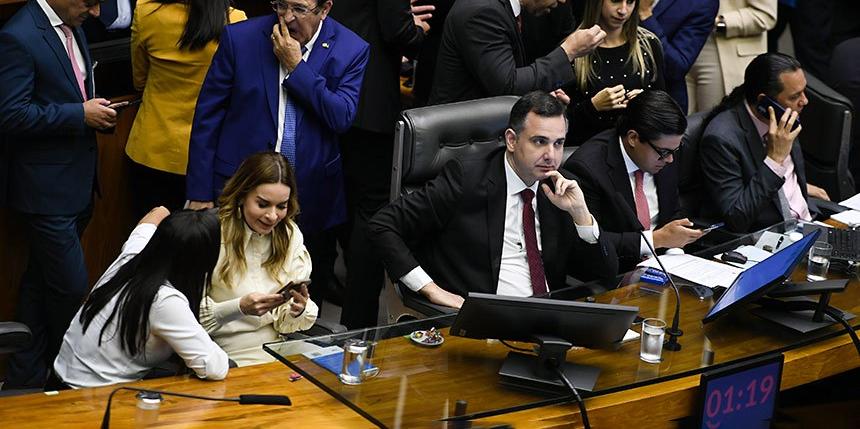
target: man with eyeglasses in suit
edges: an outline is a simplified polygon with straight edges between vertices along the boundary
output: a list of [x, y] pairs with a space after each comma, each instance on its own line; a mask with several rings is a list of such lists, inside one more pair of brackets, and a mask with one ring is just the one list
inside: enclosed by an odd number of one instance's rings
[[338, 135], [348, 130], [356, 117], [359, 94], [369, 55], [369, 45], [353, 32], [327, 15], [333, 5], [331, 0], [278, 0], [270, 2], [274, 13], [225, 27], [218, 47], [198, 97], [190, 138], [186, 193], [191, 208], [213, 207], [225, 182], [249, 155], [263, 151], [275, 151], [285, 156], [295, 170], [301, 211], [298, 223], [312, 258], [318, 259], [319, 243], [330, 236], [330, 230], [346, 220], [345, 192]]
[[656, 248], [680, 248], [702, 237], [702, 231], [690, 228], [694, 224], [682, 216], [678, 200], [679, 166], [674, 163], [687, 124], [686, 119], [679, 106], [665, 91], [651, 90], [640, 94], [629, 101], [615, 128], [596, 135], [580, 147], [565, 163], [565, 168], [577, 176], [588, 206], [619, 254], [619, 270], [626, 271], [631, 269], [643, 258], [651, 255], [646, 239]]

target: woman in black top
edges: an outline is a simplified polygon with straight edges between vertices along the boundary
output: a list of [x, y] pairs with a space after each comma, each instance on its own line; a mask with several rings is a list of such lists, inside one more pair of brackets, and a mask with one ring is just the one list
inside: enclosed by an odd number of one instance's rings
[[569, 128], [566, 145], [580, 145], [597, 133], [614, 126], [620, 109], [625, 108], [627, 101], [645, 89], [665, 89], [663, 74], [663, 52], [659, 39], [647, 29], [639, 27], [638, 0], [586, 0], [583, 21], [578, 28], [588, 28], [597, 24], [608, 34], [599, 47], [592, 52], [575, 60], [573, 65], [576, 78], [562, 89], [572, 98], [568, 112]]

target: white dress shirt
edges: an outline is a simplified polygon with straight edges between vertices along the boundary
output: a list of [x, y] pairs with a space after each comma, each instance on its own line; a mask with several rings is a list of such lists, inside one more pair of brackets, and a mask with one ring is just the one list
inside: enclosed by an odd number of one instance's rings
[[[500, 295], [519, 296], [532, 296], [532, 289], [522, 224], [522, 198], [519, 193], [528, 188], [536, 194], [531, 203], [535, 214], [535, 227], [538, 249], [542, 248], [541, 239], [540, 218], [537, 205], [537, 193], [542, 192], [537, 181], [531, 186], [527, 186], [511, 167], [506, 153], [504, 160], [506, 183], [505, 225], [498, 283], [496, 293]], [[433, 281], [430, 277], [419, 265], [402, 277], [400, 281], [412, 290], [417, 291]], [[590, 244], [597, 243], [599, 236], [599, 228], [596, 221], [592, 216], [592, 225], [588, 226], [575, 225], [580, 238]]]
[[[282, 83], [289, 78], [290, 74], [286, 68], [282, 65], [279, 66], [279, 77], [278, 86], [281, 90], [279, 92], [279, 99], [278, 116], [277, 139], [275, 148], [275, 152], [280, 153], [280, 149], [283, 137], [284, 127], [284, 119], [285, 107], [288, 95], [287, 93], [287, 89]], [[305, 46], [306, 50], [302, 57], [302, 61], [307, 61], [311, 53], [313, 46], [319, 35], [324, 21], [321, 21], [318, 26], [317, 30], [309, 41]]]
[[[225, 378], [228, 372], [228, 356], [209, 336], [197, 320], [185, 295], [168, 284], [161, 286], [153, 301], [149, 316], [149, 334], [142, 353], [132, 356], [122, 348], [122, 338], [117, 331], [119, 314], [111, 320], [99, 345], [99, 337], [117, 303], [120, 294], [115, 295], [96, 315], [84, 333], [80, 320], [81, 310], [79, 309], [65, 335], [57, 358], [54, 363], [54, 370], [60, 379], [74, 388], [92, 387], [139, 380], [151, 369], [166, 360], [175, 352], [184, 360], [187, 367], [193, 370], [201, 378], [220, 380]], [[144, 248], [156, 230], [156, 225], [146, 223], [136, 226], [123, 247], [120, 256], [115, 260], [98, 281], [95, 288], [100, 287], [114, 276], [120, 268]]]
[[[645, 241], [647, 239], [653, 246], [653, 233], [658, 219], [659, 211], [659, 201], [657, 193], [656, 184], [653, 175], [643, 170], [643, 188], [649, 208], [649, 213], [651, 228], [642, 232], [646, 238], [640, 240], [640, 255], [644, 257], [648, 257], [652, 256], [648, 245]], [[619, 142], [620, 148], [625, 164], [635, 203], [635, 172], [641, 168], [631, 159], [625, 150], [623, 140], [619, 136]], [[636, 210], [636, 207], [631, 208]]]
[[117, 4], [117, 16], [116, 20], [107, 27], [108, 30], [115, 30], [128, 28], [130, 26], [132, 18], [132, 12], [130, 2], [129, 0], [114, 0]]
[[[58, 37], [64, 53], [66, 51], [66, 39], [64, 34], [60, 27], [64, 23], [54, 10], [49, 6], [46, 0], [37, 0], [37, 4], [40, 6], [47, 16], [51, 25]], [[85, 83], [89, 72], [86, 67], [84, 58], [76, 39], [74, 30], [72, 31], [73, 49], [75, 60], [82, 75], [82, 79]]]

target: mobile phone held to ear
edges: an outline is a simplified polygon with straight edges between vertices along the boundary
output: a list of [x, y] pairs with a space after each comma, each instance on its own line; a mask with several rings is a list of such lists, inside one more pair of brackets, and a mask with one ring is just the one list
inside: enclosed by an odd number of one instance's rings
[[[768, 107], [773, 107], [775, 113], [775, 117], [779, 122], [779, 120], [785, 112], [785, 108], [783, 107], [777, 102], [768, 96], [764, 96], [756, 105], [756, 109], [760, 114], [766, 118], [770, 118], [769, 117]], [[800, 124], [800, 120], [797, 116], [791, 130], [794, 131]]]

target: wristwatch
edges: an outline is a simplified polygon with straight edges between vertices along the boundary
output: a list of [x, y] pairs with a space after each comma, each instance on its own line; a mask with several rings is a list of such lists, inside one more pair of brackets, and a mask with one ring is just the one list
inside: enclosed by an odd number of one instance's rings
[[717, 34], [725, 36], [727, 31], [727, 25], [725, 21], [725, 19], [723, 15], [719, 15], [716, 22], [715, 26], [715, 30]]

